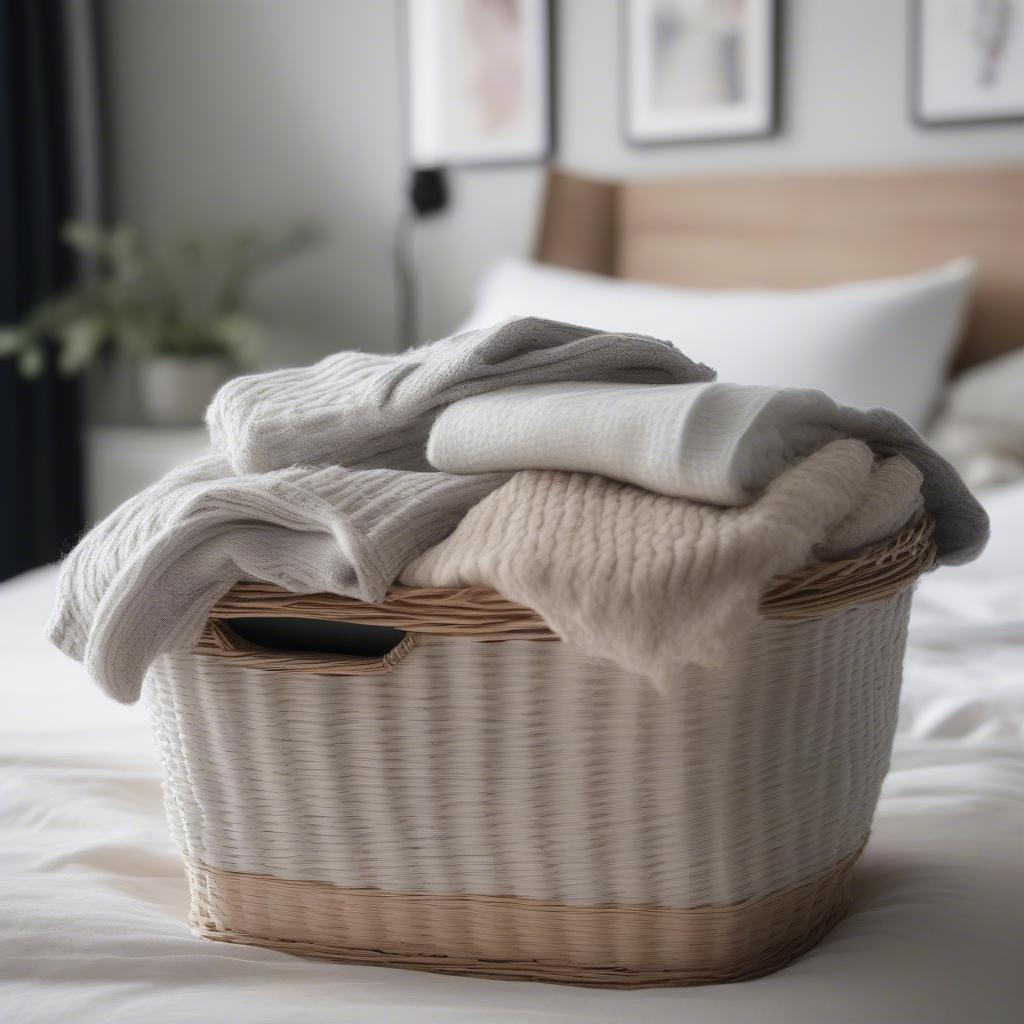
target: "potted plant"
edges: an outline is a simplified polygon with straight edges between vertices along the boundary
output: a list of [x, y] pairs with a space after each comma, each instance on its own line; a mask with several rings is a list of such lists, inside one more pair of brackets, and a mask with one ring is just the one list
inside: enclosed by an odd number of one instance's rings
[[307, 226], [299, 225], [272, 237], [249, 228], [218, 239], [187, 235], [156, 257], [145, 252], [134, 229], [124, 225], [108, 229], [74, 222], [64, 227], [63, 240], [85, 257], [89, 270], [81, 283], [41, 303], [18, 325], [0, 330], [0, 355], [16, 358], [23, 376], [38, 376], [47, 364], [47, 347], [54, 347], [57, 370], [66, 375], [79, 374], [105, 357], [120, 355], [139, 360], [139, 395], [143, 413], [149, 422], [164, 425], [198, 422], [215, 390], [237, 369], [252, 362], [263, 340], [263, 322], [252, 306], [250, 291], [255, 278], [314, 241], [314, 232]]

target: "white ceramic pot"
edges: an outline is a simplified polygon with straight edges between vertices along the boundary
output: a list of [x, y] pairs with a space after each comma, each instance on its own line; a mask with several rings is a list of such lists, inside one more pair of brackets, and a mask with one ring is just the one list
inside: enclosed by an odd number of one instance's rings
[[177, 356], [158, 356], [143, 362], [139, 368], [139, 394], [143, 413], [149, 423], [162, 426], [175, 426], [199, 423], [214, 393], [232, 374], [232, 363], [225, 358], [214, 356], [189, 357]]

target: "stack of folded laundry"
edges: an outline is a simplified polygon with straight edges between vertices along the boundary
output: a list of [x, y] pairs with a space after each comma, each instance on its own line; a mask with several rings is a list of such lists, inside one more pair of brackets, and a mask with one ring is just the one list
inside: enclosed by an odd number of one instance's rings
[[221, 389], [206, 415], [214, 454], [181, 467], [122, 506], [85, 536], [64, 563], [49, 636], [60, 649], [84, 662], [93, 680], [120, 702], [137, 700], [146, 671], [157, 656], [194, 647], [211, 607], [239, 580], [258, 580], [299, 593], [328, 592], [379, 602], [395, 582], [433, 586], [484, 585], [537, 610], [563, 639], [669, 685], [687, 663], [714, 665], [757, 619], [759, 597], [770, 578], [879, 543], [925, 512], [934, 518], [939, 561], [955, 565], [977, 556], [988, 538], [987, 516], [952, 468], [895, 414], [840, 407], [819, 391], [715, 383], [713, 370], [688, 359], [668, 342], [527, 318], [456, 336], [392, 357], [345, 351], [306, 368], [238, 378]]

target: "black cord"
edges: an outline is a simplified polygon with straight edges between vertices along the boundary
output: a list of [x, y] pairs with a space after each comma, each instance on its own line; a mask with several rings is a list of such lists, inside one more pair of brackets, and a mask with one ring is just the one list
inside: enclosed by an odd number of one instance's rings
[[407, 194], [403, 191], [402, 200], [393, 237], [393, 263], [396, 285], [398, 312], [397, 318], [396, 341], [399, 352], [416, 344], [418, 337], [417, 287], [413, 241], [415, 222]]
[[395, 278], [397, 311], [395, 344], [397, 351], [403, 351], [416, 343], [418, 328], [417, 296], [414, 247], [414, 219], [411, 207], [410, 187], [412, 172], [409, 142], [409, 133], [411, 129], [411, 112], [409, 102], [410, 85], [408, 67], [410, 51], [408, 36], [408, 0], [404, 0], [394, 6], [395, 22], [395, 51], [398, 74], [397, 106], [398, 142], [400, 169], [400, 188], [398, 212], [393, 237], [392, 258]]

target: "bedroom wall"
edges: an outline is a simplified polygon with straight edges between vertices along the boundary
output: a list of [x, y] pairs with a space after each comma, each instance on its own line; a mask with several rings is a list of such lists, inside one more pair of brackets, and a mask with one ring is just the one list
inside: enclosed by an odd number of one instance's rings
[[[282, 223], [292, 217], [316, 213], [332, 236], [329, 242], [282, 273], [267, 293], [269, 311], [282, 325], [266, 362], [306, 362], [341, 346], [390, 350], [395, 339], [395, 297], [391, 249], [401, 178], [395, 0], [105, 0], [103, 40], [110, 109], [111, 204], [116, 213], [160, 237], [183, 225], [231, 226], [240, 222]], [[904, 0], [789, 0], [786, 9], [782, 80], [783, 132], [772, 139], [639, 150], [625, 146], [619, 132], [618, 0], [558, 0], [558, 161], [579, 171], [609, 175], [671, 174], [773, 170], [842, 165], [923, 164], [1024, 159], [1024, 125], [920, 130], [910, 123], [906, 114], [907, 12]], [[457, 172], [452, 179], [454, 207], [440, 218], [420, 224], [415, 240], [421, 299], [421, 335], [436, 336], [451, 328], [466, 311], [478, 276], [496, 258], [529, 252], [542, 176], [539, 168], [496, 168]]]

